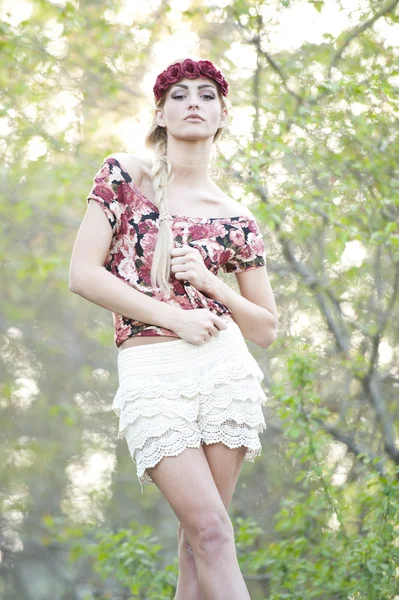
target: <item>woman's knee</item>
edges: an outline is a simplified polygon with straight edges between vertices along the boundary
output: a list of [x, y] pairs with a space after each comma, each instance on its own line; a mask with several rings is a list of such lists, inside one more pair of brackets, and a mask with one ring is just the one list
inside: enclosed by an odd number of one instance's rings
[[179, 520], [178, 527], [178, 533], [177, 537], [178, 539], [178, 547], [182, 550], [186, 551], [187, 553], [191, 555], [192, 553], [192, 548], [185, 529], [183, 529], [183, 527], [180, 521]]
[[187, 528], [187, 535], [197, 552], [209, 555], [217, 554], [224, 546], [234, 543], [234, 533], [232, 524], [227, 514], [223, 516], [217, 513], [207, 512], [197, 516], [194, 523]]

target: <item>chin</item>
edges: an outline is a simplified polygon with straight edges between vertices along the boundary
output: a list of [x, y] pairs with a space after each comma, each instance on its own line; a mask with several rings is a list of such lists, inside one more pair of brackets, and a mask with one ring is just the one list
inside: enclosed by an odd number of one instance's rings
[[183, 132], [179, 132], [178, 134], [172, 136], [176, 139], [184, 141], [190, 141], [205, 140], [209, 138], [214, 136], [214, 134], [206, 132], [202, 132], [201, 131], [202, 135], [199, 135], [197, 131], [195, 134], [191, 133], [184, 134]]
[[217, 131], [217, 129], [211, 129], [208, 127], [199, 126], [195, 123], [188, 123], [194, 125], [188, 129], [185, 126], [183, 130], [180, 127], [179, 131], [174, 132], [169, 129], [169, 133], [170, 133], [177, 139], [193, 140], [198, 139], [207, 139], [211, 136], [213, 138]]

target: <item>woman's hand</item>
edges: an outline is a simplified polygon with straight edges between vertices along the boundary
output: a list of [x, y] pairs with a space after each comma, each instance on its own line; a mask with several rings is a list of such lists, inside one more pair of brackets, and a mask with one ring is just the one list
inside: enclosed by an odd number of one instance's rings
[[214, 314], [208, 309], [192, 309], [188, 310], [182, 310], [177, 324], [173, 329], [178, 336], [186, 342], [198, 345], [202, 345], [209, 341], [214, 337], [218, 336], [220, 332], [228, 327], [228, 322], [224, 317], [220, 317]]
[[183, 246], [171, 249], [171, 271], [178, 280], [187, 281], [198, 290], [207, 293], [210, 289], [212, 284], [212, 280], [215, 276], [207, 269], [199, 250], [188, 245], [181, 245]]

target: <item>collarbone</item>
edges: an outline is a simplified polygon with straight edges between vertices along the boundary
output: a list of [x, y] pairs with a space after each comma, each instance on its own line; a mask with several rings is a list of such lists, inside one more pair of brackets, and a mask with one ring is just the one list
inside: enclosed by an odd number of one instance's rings
[[[200, 203], [206, 213], [208, 207], [213, 206], [213, 208], [217, 208], [216, 213], [218, 214], [212, 215], [217, 218], [225, 218], [233, 216], [242, 216], [253, 217], [253, 215], [249, 208], [233, 199], [222, 192], [221, 196], [212, 195], [211, 193]], [[147, 179], [147, 184], [151, 179], [152, 158], [140, 158], [129, 156], [136, 161], [140, 168], [139, 177], [135, 183], [139, 186]], [[200, 215], [188, 215], [186, 208], [190, 203], [189, 201], [180, 208], [176, 207], [176, 209], [169, 208], [168, 210], [169, 214], [173, 214], [187, 216], [202, 216]], [[204, 214], [204, 218], [212, 216]]]

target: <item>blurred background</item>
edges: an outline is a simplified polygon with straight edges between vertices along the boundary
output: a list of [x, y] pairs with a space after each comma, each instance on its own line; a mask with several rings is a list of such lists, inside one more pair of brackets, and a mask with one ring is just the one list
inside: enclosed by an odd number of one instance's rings
[[[117, 150], [150, 157], [143, 143], [154, 109], [152, 90], [157, 74], [177, 57], [195, 55], [215, 62], [230, 83], [231, 123], [215, 149], [213, 166], [220, 188], [252, 209], [264, 233], [269, 273], [280, 313], [279, 338], [267, 351], [247, 343], [265, 374], [267, 430], [262, 433], [263, 456], [244, 465], [229, 512], [234, 525], [240, 564], [253, 600], [399, 600], [399, 572], [398, 308], [399, 266], [399, 0], [153, 0], [149, 1], [95, 0], [47, 1], [9, 0], [1, 3], [0, 225], [1, 273], [0, 353], [0, 599], [8, 600], [173, 599], [176, 582], [176, 517], [156, 486], [146, 485], [143, 496], [124, 440], [117, 440], [117, 418], [110, 408], [118, 383], [111, 313], [68, 291], [69, 260], [93, 178], [106, 155]], [[234, 275], [221, 275], [231, 286], [237, 286]]]

